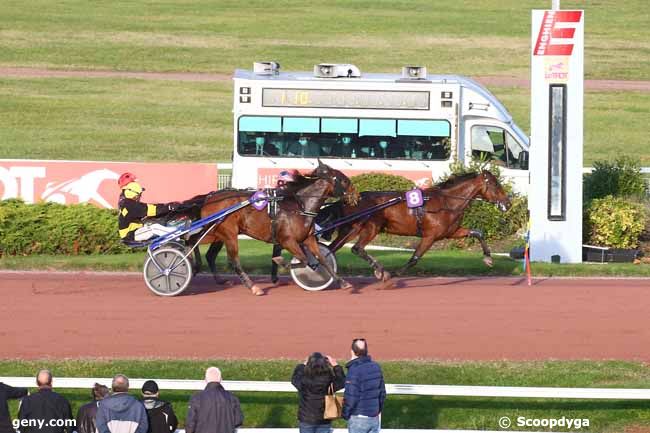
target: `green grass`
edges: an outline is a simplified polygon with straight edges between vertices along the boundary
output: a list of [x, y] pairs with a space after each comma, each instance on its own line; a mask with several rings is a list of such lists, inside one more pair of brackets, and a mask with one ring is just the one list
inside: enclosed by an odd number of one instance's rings
[[[548, 8], [551, 4], [545, 0], [488, 0], [465, 2], [418, 0], [342, 0], [317, 3], [306, 0], [262, 1], [211, 0], [159, 2], [123, 2], [70, 0], [57, 2], [5, 0], [0, 18], [0, 65], [60, 68], [167, 71], [209, 71], [229, 74], [237, 67], [249, 67], [254, 60], [276, 59], [288, 70], [309, 70], [313, 64], [328, 61], [355, 63], [367, 71], [398, 70], [402, 65], [420, 63], [439, 73], [528, 75], [530, 44], [530, 10]], [[563, 9], [582, 8], [586, 10], [586, 74], [588, 78], [650, 79], [650, 53], [647, 3], [643, 0], [585, 2], [564, 0]]]
[[[0, 158], [115, 160], [204, 161], [208, 162], [229, 160], [232, 152], [232, 99], [230, 82], [185, 82], [126, 79], [0, 79]], [[642, 165], [650, 165], [649, 142], [644, 128], [650, 113], [650, 98], [644, 93], [587, 92], [585, 96], [585, 164], [625, 154], [637, 156]], [[512, 113], [517, 123], [526, 131], [529, 127], [529, 90], [517, 88], [491, 88]]]
[[[418, 276], [518, 276], [523, 275], [521, 263], [505, 257], [495, 256], [493, 269], [483, 265], [481, 252], [472, 251], [461, 251], [439, 250], [427, 253], [420, 261], [417, 266], [409, 271], [407, 275]], [[46, 255], [26, 256], [8, 256], [0, 257], [0, 269], [23, 270], [85, 270], [108, 271], [141, 271], [145, 256], [143, 253], [94, 256], [50, 256]], [[534, 263], [532, 267], [534, 276], [614, 276], [623, 277], [627, 276], [650, 277], [650, 266], [629, 264], [560, 264]], [[242, 266], [249, 274], [270, 275], [270, 266], [271, 246], [260, 241], [240, 241], [240, 254]], [[337, 255], [337, 261], [340, 274], [357, 276], [372, 275], [366, 262], [352, 254], [349, 249], [344, 248]], [[390, 270], [398, 269], [407, 262], [412, 253], [407, 251], [371, 251], [369, 252]], [[217, 263], [219, 272], [232, 273], [226, 262], [225, 249], [219, 256]], [[290, 258], [286, 252], [285, 257]]]
[[211, 161], [230, 159], [232, 149], [231, 86], [229, 82], [197, 83], [162, 81], [97, 79], [44, 79], [26, 80], [0, 79], [0, 158], [65, 159], [136, 161], [146, 160]]
[[[422, 428], [499, 430], [497, 423], [500, 416], [540, 418], [560, 417], [590, 419], [590, 432], [619, 432], [627, 425], [650, 425], [650, 410], [644, 401], [610, 401], [527, 399], [463, 398], [389, 395], [383, 415], [383, 427], [388, 428]], [[597, 362], [573, 362], [557, 361], [535, 362], [427, 362], [402, 361], [381, 363], [387, 383], [435, 384], [463, 385], [650, 388], [650, 370], [642, 363], [617, 361]], [[108, 361], [86, 360], [65, 360], [20, 361], [0, 360], [0, 376], [33, 376], [38, 369], [46, 367], [51, 369], [56, 377], [110, 377], [119, 372], [135, 378], [155, 378], [200, 379], [205, 368], [211, 365], [219, 365], [226, 380], [259, 380], [288, 381], [297, 361], [285, 360], [256, 361], [194, 360], [118, 360]], [[291, 393], [264, 393], [238, 392], [245, 413], [245, 427], [288, 427], [298, 425], [295, 417], [297, 405], [296, 395]], [[183, 424], [191, 391], [162, 391], [162, 398], [172, 403]], [[74, 411], [89, 399], [89, 390], [58, 390], [71, 401]], [[16, 403], [11, 402], [12, 415], [16, 415]], [[342, 427], [344, 423], [337, 421], [334, 425]], [[319, 348], [305, 348], [306, 351]]]

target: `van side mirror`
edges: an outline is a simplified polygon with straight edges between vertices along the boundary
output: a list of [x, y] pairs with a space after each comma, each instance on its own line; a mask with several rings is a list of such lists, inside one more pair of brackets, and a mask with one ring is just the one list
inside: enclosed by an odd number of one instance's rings
[[528, 170], [529, 168], [529, 152], [524, 150], [523, 149], [520, 153], [519, 158], [519, 164], [521, 169], [524, 170]]

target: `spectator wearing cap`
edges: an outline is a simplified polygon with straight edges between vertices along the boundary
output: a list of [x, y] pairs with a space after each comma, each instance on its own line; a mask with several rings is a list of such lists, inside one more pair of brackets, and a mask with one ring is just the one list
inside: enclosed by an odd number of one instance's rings
[[[72, 414], [71, 407], [67, 399], [52, 390], [52, 385], [53, 379], [50, 370], [40, 370], [36, 377], [38, 392], [23, 398], [19, 410], [18, 418], [26, 424], [21, 427], [21, 433], [43, 432], [44, 433], [72, 433], [74, 424]], [[51, 420], [57, 420], [56, 425], [51, 425]]]
[[380, 429], [380, 416], [383, 409], [386, 393], [383, 375], [381, 368], [368, 354], [368, 346], [365, 338], [353, 339], [351, 350], [351, 360], [347, 363], [348, 373], [346, 377], [342, 415], [348, 422], [349, 433], [378, 433]]
[[95, 383], [91, 391], [92, 401], [80, 407], [77, 414], [76, 423], [76, 427], [77, 433], [96, 433], [96, 424], [95, 420], [99, 403], [102, 400], [109, 395], [109, 389], [107, 386]]
[[12, 399], [18, 399], [27, 396], [28, 392], [27, 388], [19, 388], [10, 386], [0, 382], [0, 433], [15, 433], [11, 420], [7, 400]]
[[243, 422], [243, 416], [238, 398], [224, 389], [220, 382], [222, 378], [220, 370], [216, 367], [211, 367], [206, 370], [205, 376], [205, 380], [207, 384], [204, 390], [196, 394], [191, 398], [188, 412], [185, 424], [186, 433], [233, 433]]
[[173, 433], [176, 429], [178, 425], [178, 421], [171, 404], [159, 399], [159, 388], [156, 382], [152, 380], [149, 380], [144, 383], [142, 388], [143, 402], [146, 409], [149, 423], [148, 433]]
[[112, 381], [112, 394], [101, 401], [97, 410], [96, 425], [98, 433], [147, 433], [148, 427], [148, 420], [146, 410], [143, 403], [128, 394], [129, 388], [129, 380], [124, 374], [117, 374]]

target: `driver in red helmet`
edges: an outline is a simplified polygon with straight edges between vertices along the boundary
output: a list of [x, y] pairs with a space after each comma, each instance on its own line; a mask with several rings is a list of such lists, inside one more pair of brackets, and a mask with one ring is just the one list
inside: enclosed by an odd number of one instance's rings
[[148, 217], [161, 216], [173, 211], [178, 207], [178, 203], [175, 202], [163, 204], [149, 204], [141, 202], [141, 196], [145, 189], [141, 185], [134, 174], [128, 172], [121, 175], [118, 180], [118, 184], [121, 190], [118, 207], [118, 226], [120, 238], [125, 241], [143, 241], [155, 236], [159, 236], [175, 230], [175, 228], [164, 226], [160, 224], [150, 224], [145, 227], [142, 221], [143, 218]]

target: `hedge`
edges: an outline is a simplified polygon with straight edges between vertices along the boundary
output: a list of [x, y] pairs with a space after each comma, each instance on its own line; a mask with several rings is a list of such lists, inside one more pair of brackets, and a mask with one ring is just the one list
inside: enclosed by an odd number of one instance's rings
[[585, 227], [585, 235], [587, 242], [594, 245], [618, 248], [632, 248], [638, 246], [639, 237], [645, 226], [646, 220], [645, 210], [641, 204], [610, 195], [603, 198], [592, 200], [586, 208], [584, 217]]
[[365, 173], [365, 174], [354, 176], [350, 178], [355, 187], [359, 192], [370, 191], [405, 191], [413, 188], [415, 183], [406, 178], [401, 176], [382, 173]]
[[584, 175], [584, 198], [586, 202], [596, 199], [609, 196], [644, 198], [648, 192], [648, 188], [646, 182], [640, 169], [638, 161], [629, 157], [624, 156], [612, 161], [596, 161], [592, 172]]
[[0, 255], [61, 254], [69, 255], [105, 253], [111, 254], [127, 252], [131, 249], [124, 246], [119, 240], [117, 223], [117, 212], [113, 210], [101, 209], [91, 205], [64, 205], [53, 203], [26, 204], [18, 199], [0, 201]]

